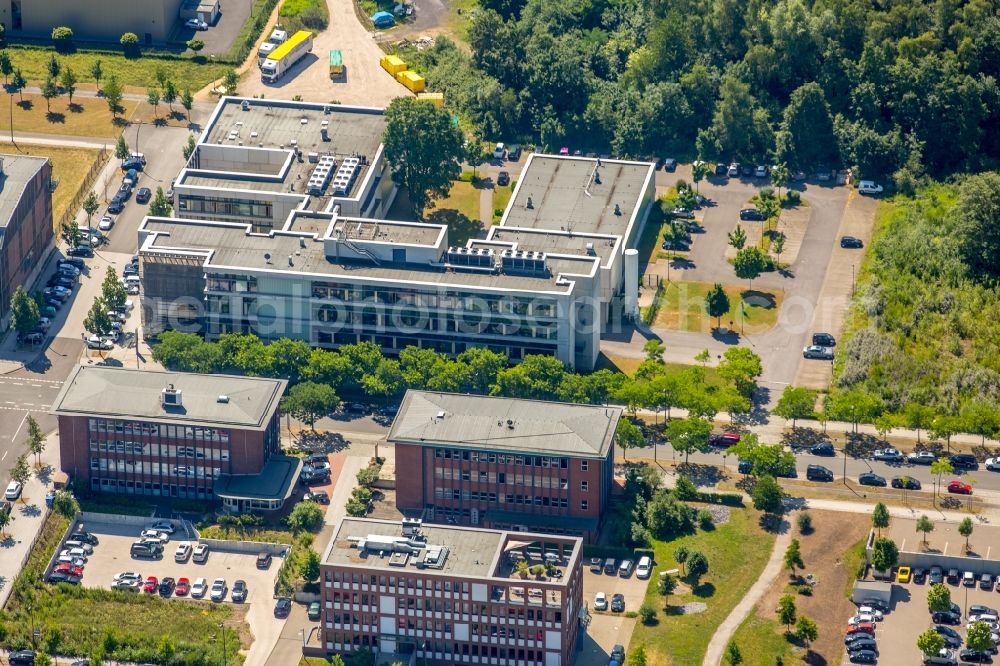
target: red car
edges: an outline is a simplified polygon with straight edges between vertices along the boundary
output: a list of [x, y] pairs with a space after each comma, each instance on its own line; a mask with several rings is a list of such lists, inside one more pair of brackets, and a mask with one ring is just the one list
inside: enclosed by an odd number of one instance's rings
[[971, 495], [972, 493], [972, 488], [970, 484], [957, 480], [952, 480], [947, 487], [948, 493]]
[[847, 631], [847, 635], [862, 633], [874, 635], [875, 631], [875, 625], [872, 623], [860, 623], [855, 625], [848, 625]]
[[149, 593], [155, 593], [158, 588], [158, 579], [153, 576], [149, 576], [144, 584], [143, 591]]
[[722, 447], [728, 447], [733, 446], [739, 443], [741, 437], [739, 433], [730, 432], [726, 432], [718, 435], [713, 435], [710, 439], [711, 444]]
[[190, 590], [190, 583], [189, 579], [185, 577], [180, 577], [177, 581], [175, 589], [175, 594], [178, 596], [184, 596], [188, 594]]
[[82, 567], [72, 565], [68, 563], [63, 563], [58, 565], [53, 569], [53, 573], [64, 573], [71, 576], [82, 577], [83, 573]]

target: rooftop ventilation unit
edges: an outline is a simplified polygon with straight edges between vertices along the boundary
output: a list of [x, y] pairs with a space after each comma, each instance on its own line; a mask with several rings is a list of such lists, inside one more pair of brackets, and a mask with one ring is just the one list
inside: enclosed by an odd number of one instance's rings
[[594, 247], [594, 245], [591, 241], [585, 244], [586, 254], [592, 256], [596, 254]]
[[361, 160], [356, 157], [348, 157], [343, 160], [333, 179], [333, 193], [337, 196], [346, 196], [349, 192], [360, 168]]
[[317, 165], [310, 175], [307, 185], [307, 190], [309, 194], [319, 196], [323, 193], [330, 181], [333, 169], [336, 165], [335, 158], [331, 155], [323, 155], [316, 158]]
[[424, 556], [417, 564], [418, 568], [422, 568], [443, 569], [445, 563], [449, 554], [449, 549], [444, 546], [427, 546]]
[[241, 102], [241, 107], [242, 111], [246, 112], [250, 110], [250, 105], [249, 101], [245, 100]]
[[217, 399], [217, 403], [224, 404], [228, 404], [230, 399], [228, 395], [219, 395]]
[[501, 254], [501, 267], [504, 273], [519, 274], [538, 276], [548, 275], [547, 258], [545, 252], [506, 249]]
[[348, 537], [348, 540], [354, 543], [358, 550], [364, 551], [413, 553], [425, 547], [425, 543], [405, 537], [396, 536], [376, 535], [369, 534], [365, 537]]
[[414, 518], [403, 518], [401, 525], [402, 525], [402, 534], [407, 537], [418, 536], [420, 535], [422, 524], [422, 520]]
[[461, 267], [492, 268], [495, 263], [495, 257], [492, 249], [482, 248], [474, 248], [450, 247], [446, 254], [446, 262], [452, 266]]
[[619, 205], [620, 204], [615, 204], [614, 215], [619, 216], [623, 215]]
[[180, 389], [176, 389], [173, 384], [168, 384], [168, 386], [161, 391], [161, 403], [164, 408], [178, 407], [182, 407], [182, 392]]

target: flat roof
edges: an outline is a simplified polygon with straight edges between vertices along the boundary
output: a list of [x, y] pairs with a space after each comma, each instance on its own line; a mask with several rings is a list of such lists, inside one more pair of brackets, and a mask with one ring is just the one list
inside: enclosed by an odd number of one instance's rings
[[341, 234], [349, 240], [356, 240], [408, 245], [434, 246], [440, 238], [442, 230], [440, 225], [421, 224], [364, 218], [352, 218], [342, 217], [337, 219], [331, 231], [331, 237], [340, 238]]
[[2, 162], [2, 171], [0, 171], [0, 228], [5, 228], [22, 197], [27, 184], [49, 160], [45, 157], [2, 154], [0, 158]]
[[[450, 270], [438, 266], [384, 262], [378, 265], [364, 261], [338, 261], [327, 258], [323, 238], [312, 233], [276, 231], [252, 234], [250, 225], [203, 220], [147, 217], [140, 226], [140, 233], [155, 233], [156, 237], [148, 237], [140, 247], [140, 253], [175, 252], [205, 255], [205, 267], [309, 275], [349, 280], [366, 279], [399, 283], [423, 282], [445, 288], [452, 285], [475, 289], [569, 294], [572, 289], [572, 281], [559, 281], [560, 274], [577, 275], [593, 275], [596, 270], [597, 258], [581, 256], [548, 257], [549, 273], [536, 275]], [[292, 256], [292, 266], [288, 262], [288, 256]], [[437, 230], [441, 227], [430, 225]]]
[[[199, 143], [229, 145], [238, 145], [238, 140], [230, 141], [228, 137], [232, 130], [238, 130], [241, 139], [248, 147], [263, 144], [265, 148], [290, 147], [294, 139], [303, 153], [313, 152], [324, 153], [331, 152], [338, 155], [366, 155], [371, 161], [380, 147], [385, 125], [383, 110], [378, 108], [232, 97], [222, 97], [210, 120]], [[329, 141], [323, 141], [320, 131], [325, 120]], [[242, 110], [244, 101], [248, 104], [247, 111]]]
[[489, 241], [497, 241], [517, 244], [518, 249], [550, 253], [563, 253], [595, 256], [599, 257], [602, 265], [607, 265], [613, 257], [616, 249], [621, 242], [621, 235], [611, 236], [592, 234], [570, 233], [559, 231], [555, 232], [545, 229], [531, 229], [491, 226], [486, 241], [474, 240], [469, 244], [474, 247]]
[[[67, 379], [53, 405], [52, 412], [58, 415], [93, 416], [112, 418], [129, 418], [155, 422], [234, 427], [249, 430], [264, 430], [278, 407], [280, 398], [287, 384], [286, 380], [237, 376], [139, 370], [103, 366], [81, 365]], [[181, 392], [181, 407], [165, 407], [161, 402], [162, 390], [170, 385]], [[229, 400], [221, 401], [219, 396], [226, 396]]]
[[417, 444], [425, 446], [450, 445], [470, 448], [589, 458], [605, 458], [610, 448], [623, 408], [485, 396], [409, 390], [404, 397], [387, 438], [389, 442]]
[[654, 176], [655, 164], [593, 158], [532, 154], [521, 173], [514, 193], [505, 212], [500, 226], [521, 227], [589, 234], [624, 235], [637, 209], [641, 204], [647, 180]]
[[302, 462], [300, 458], [275, 454], [270, 456], [260, 473], [252, 475], [221, 475], [214, 484], [214, 493], [222, 498], [239, 499], [286, 500], [291, 494], [300, 471]]

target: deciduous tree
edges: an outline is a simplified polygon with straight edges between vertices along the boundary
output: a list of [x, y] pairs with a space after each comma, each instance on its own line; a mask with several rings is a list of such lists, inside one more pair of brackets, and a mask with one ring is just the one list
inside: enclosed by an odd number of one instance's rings
[[783, 510], [783, 504], [784, 492], [773, 477], [769, 476], [764, 476], [757, 479], [751, 494], [753, 504], [755, 508], [766, 513], [775, 514], [780, 514]]
[[944, 584], [938, 583], [932, 585], [928, 592], [927, 599], [929, 612], [946, 612], [951, 610], [952, 606], [952, 602], [949, 589]]
[[883, 537], [879, 537], [874, 541], [871, 559], [873, 567], [879, 571], [890, 571], [898, 562], [898, 548], [893, 540]]
[[944, 646], [944, 638], [933, 628], [929, 628], [919, 635], [916, 642], [918, 649], [925, 655], [936, 656]]
[[734, 270], [737, 277], [741, 279], [748, 279], [748, 290], [752, 290], [752, 280], [758, 277], [766, 268], [768, 264], [767, 258], [759, 248], [755, 246], [739, 249], [733, 261]]
[[797, 419], [806, 418], [813, 414], [816, 402], [816, 391], [810, 389], [788, 385], [784, 389], [778, 402], [772, 410], [774, 414], [783, 418], [792, 420], [792, 427], [795, 428]]
[[872, 513], [872, 526], [877, 529], [880, 537], [881, 530], [886, 528], [889, 526], [890, 516], [887, 506], [882, 502], [877, 502]]
[[38, 302], [27, 293], [23, 286], [18, 285], [11, 297], [10, 309], [11, 313], [11, 325], [20, 335], [27, 335], [37, 327], [41, 317]]
[[784, 564], [790, 571], [791, 575], [795, 575], [797, 568], [804, 568], [805, 566], [801, 553], [800, 542], [796, 539], [792, 539], [784, 554]]
[[779, 600], [777, 610], [778, 619], [780, 623], [786, 626], [786, 631], [790, 631], [791, 626], [795, 624], [797, 616], [794, 599], [791, 595], [785, 594]]
[[328, 385], [311, 382], [303, 382], [294, 386], [282, 401], [282, 409], [308, 425], [315, 431], [315, 425], [316, 421], [334, 411], [340, 401], [333, 388]]
[[918, 518], [916, 525], [916, 531], [923, 533], [923, 542], [926, 547], [927, 541], [927, 534], [934, 530], [935, 526], [925, 513]]
[[711, 423], [704, 419], [696, 417], [671, 421], [665, 429], [665, 435], [673, 449], [685, 456], [685, 464], [687, 464], [691, 451], [702, 451], [707, 448], [711, 431]]
[[721, 328], [721, 317], [727, 314], [730, 308], [730, 300], [723, 287], [720, 283], [715, 283], [711, 290], [705, 295], [705, 305], [708, 315], [717, 319], [717, 328]]

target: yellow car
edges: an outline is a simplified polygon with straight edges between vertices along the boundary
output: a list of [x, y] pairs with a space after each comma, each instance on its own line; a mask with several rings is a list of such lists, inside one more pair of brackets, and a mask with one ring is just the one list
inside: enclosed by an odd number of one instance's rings
[[910, 567], [906, 566], [900, 566], [897, 572], [897, 583], [909, 583], [911, 575], [911, 571]]

